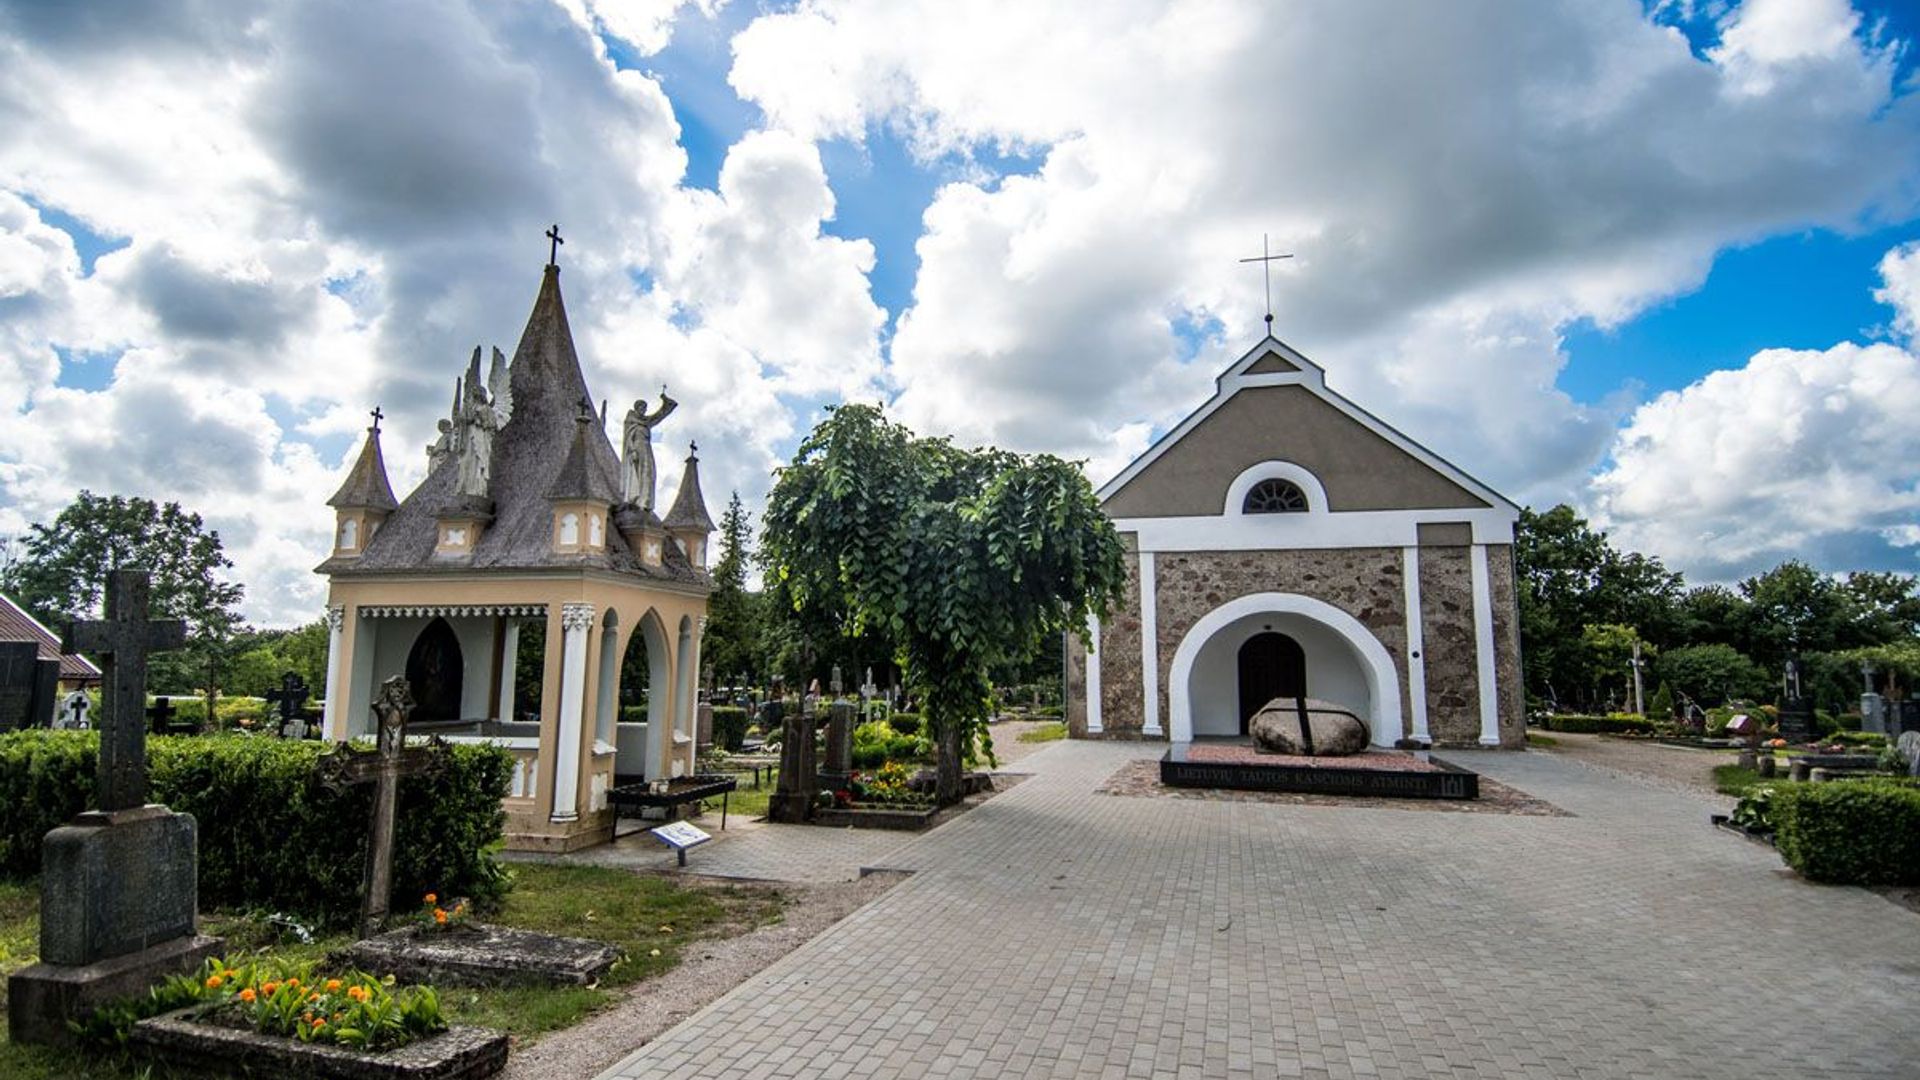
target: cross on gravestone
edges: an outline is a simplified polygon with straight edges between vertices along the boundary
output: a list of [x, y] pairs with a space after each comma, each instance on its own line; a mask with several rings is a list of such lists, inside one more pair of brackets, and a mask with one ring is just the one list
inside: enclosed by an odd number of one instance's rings
[[149, 620], [150, 579], [145, 571], [117, 570], [108, 573], [103, 619], [79, 621], [68, 626], [62, 642], [63, 653], [85, 652], [102, 658], [103, 675], [98, 724], [100, 732], [96, 797], [100, 810], [109, 812], [145, 806], [148, 792], [144, 717], [147, 660], [150, 652], [176, 650], [185, 645], [186, 627], [182, 620]]
[[430, 775], [444, 767], [449, 746], [436, 736], [426, 746], [406, 747], [404, 725], [415, 704], [407, 680], [399, 675], [387, 678], [371, 707], [378, 721], [375, 751], [356, 750], [343, 741], [317, 765], [322, 784], [335, 791], [371, 781], [375, 787], [359, 934], [364, 939], [380, 932], [389, 912], [392, 877], [393, 835], [399, 781], [404, 777]]
[[89, 715], [91, 703], [84, 690], [73, 690], [63, 700], [56, 726], [66, 730], [88, 730], [91, 726]]
[[304, 716], [303, 707], [311, 692], [297, 673], [288, 671], [283, 674], [279, 688], [268, 690], [264, 699], [267, 703], [277, 706], [279, 715], [278, 733], [281, 738], [303, 739], [307, 737], [309, 728]]

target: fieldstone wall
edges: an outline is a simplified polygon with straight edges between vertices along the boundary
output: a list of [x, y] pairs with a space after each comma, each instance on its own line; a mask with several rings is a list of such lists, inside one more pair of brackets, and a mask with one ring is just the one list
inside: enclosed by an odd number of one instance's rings
[[1516, 572], [1512, 545], [1488, 545], [1487, 552], [1492, 604], [1498, 702], [1498, 724], [1502, 748], [1517, 749], [1525, 745], [1525, 697], [1518, 620]]
[[1156, 560], [1157, 636], [1162, 725], [1170, 719], [1170, 671], [1174, 654], [1192, 626], [1210, 611], [1238, 597], [1265, 592], [1293, 593], [1313, 597], [1339, 608], [1356, 618], [1384, 645], [1392, 659], [1402, 703], [1403, 725], [1411, 714], [1405, 675], [1407, 670], [1402, 548], [1380, 548], [1315, 550], [1157, 553]]
[[[1142, 689], [1143, 676], [1139, 659], [1141, 652], [1140, 585], [1137, 534], [1126, 533], [1121, 536], [1127, 551], [1127, 575], [1122, 600], [1101, 624], [1101, 686], [1103, 731], [1106, 736], [1138, 737], [1144, 722]], [[1084, 714], [1081, 731], [1074, 734], [1084, 734]]]
[[1480, 728], [1476, 641], [1471, 580], [1471, 548], [1464, 546], [1434, 546], [1419, 548], [1419, 567], [1429, 726], [1435, 744], [1446, 746], [1477, 746]]
[[1063, 719], [1068, 728], [1069, 736], [1075, 738], [1083, 737], [1086, 733], [1087, 708], [1086, 687], [1086, 653], [1078, 635], [1069, 630], [1066, 634], [1065, 673], [1065, 699], [1063, 703]]

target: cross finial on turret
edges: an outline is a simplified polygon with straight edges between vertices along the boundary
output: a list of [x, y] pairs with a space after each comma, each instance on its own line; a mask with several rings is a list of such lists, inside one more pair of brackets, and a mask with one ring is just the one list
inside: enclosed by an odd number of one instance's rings
[[385, 415], [377, 404], [370, 414], [373, 422], [371, 428], [369, 429], [371, 433], [378, 434], [380, 430], [380, 424]]
[[549, 267], [557, 266], [557, 248], [565, 242], [559, 235], [558, 226], [556, 222], [544, 235], [551, 240], [550, 249]]

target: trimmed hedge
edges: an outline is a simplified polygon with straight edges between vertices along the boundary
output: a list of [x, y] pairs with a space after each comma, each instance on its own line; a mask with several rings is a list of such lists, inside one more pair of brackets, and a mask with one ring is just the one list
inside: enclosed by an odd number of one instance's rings
[[1545, 725], [1549, 730], [1572, 733], [1651, 734], [1655, 731], [1655, 724], [1645, 718], [1628, 714], [1600, 716], [1569, 714], [1559, 714], [1548, 717]]
[[742, 749], [749, 721], [748, 709], [735, 706], [713, 706], [713, 738], [716, 745], [731, 753], [737, 753]]
[[[235, 735], [148, 737], [151, 799], [197, 818], [201, 907], [261, 908], [291, 912], [336, 925], [357, 916], [374, 788], [364, 783], [336, 795], [314, 778], [315, 761], [330, 745]], [[504, 894], [511, 879], [490, 854], [503, 838], [505, 816], [501, 806], [511, 775], [511, 754], [494, 746], [454, 745], [449, 767], [434, 777], [403, 779], [399, 792], [393, 877], [396, 910], [408, 910], [428, 890], [489, 904]], [[42, 837], [92, 803], [97, 759], [97, 733], [35, 730], [0, 735], [0, 873], [25, 878], [39, 873]]]
[[1884, 885], [1920, 885], [1920, 786], [1896, 779], [1862, 779], [1815, 783], [1774, 785], [1770, 809], [1776, 845], [1785, 861], [1806, 879], [1837, 884]]

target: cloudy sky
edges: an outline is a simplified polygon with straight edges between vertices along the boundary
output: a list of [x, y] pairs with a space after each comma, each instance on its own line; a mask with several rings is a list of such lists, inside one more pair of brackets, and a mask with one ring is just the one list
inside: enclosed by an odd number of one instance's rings
[[616, 407], [668, 383], [684, 407], [657, 433], [670, 461], [698, 438], [711, 506], [737, 488], [751, 506], [826, 402], [879, 399], [917, 430], [1082, 458], [1100, 483], [1207, 395], [1214, 375], [1259, 335], [1260, 273], [1236, 262], [1273, 237], [1278, 334], [1327, 367], [1331, 385], [1525, 503], [1569, 502], [1699, 580], [1727, 579], [1797, 554], [1828, 568], [1920, 568], [1920, 63], [1920, 12], [1891, 0], [1470, 0], [1414, 5], [1391, 0], [809, 0], [411, 0], [402, 4], [261, 0], [0, 0], [0, 536], [50, 518], [80, 488], [181, 500], [222, 531], [259, 623], [289, 625], [318, 615], [331, 493], [375, 403], [388, 413], [385, 449], [402, 492], [423, 473], [425, 444], [473, 345], [513, 347], [538, 283], [548, 224], [562, 223], [564, 287], [591, 384]]

